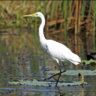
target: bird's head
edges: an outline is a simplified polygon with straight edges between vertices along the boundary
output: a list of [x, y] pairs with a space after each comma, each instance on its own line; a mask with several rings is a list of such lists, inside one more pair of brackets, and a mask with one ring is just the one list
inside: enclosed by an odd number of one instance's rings
[[33, 14], [24, 15], [24, 17], [41, 17], [43, 14], [41, 12], [37, 12]]

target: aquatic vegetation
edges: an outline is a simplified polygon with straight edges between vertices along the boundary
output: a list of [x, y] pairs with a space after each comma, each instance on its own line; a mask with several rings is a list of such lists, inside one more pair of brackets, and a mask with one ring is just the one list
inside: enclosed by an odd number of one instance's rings
[[[16, 82], [15, 81], [9, 82], [9, 84], [20, 85], [25, 85], [38, 86], [55, 86], [55, 83], [57, 82], [53, 82], [49, 81], [51, 82], [47, 81], [39, 81], [35, 79], [32, 81], [25, 80], [24, 82], [24, 80], [20, 80]], [[76, 81], [72, 82], [60, 82], [59, 81], [58, 86], [78, 86], [82, 85], [82, 82], [80, 81], [76, 82]], [[87, 83], [88, 82], [84, 82], [85, 86]]]
[[82, 64], [85, 65], [92, 64], [96, 65], [96, 60], [91, 59], [89, 60], [82, 60]]
[[[62, 73], [62, 75], [66, 75], [69, 76], [67, 75], [75, 76], [79, 76], [77, 75], [81, 74], [85, 76], [92, 76], [96, 75], [96, 70], [91, 70], [93, 71], [89, 70], [68, 70], [66, 72]], [[59, 73], [59, 71], [46, 71], [47, 73], [54, 74]]]

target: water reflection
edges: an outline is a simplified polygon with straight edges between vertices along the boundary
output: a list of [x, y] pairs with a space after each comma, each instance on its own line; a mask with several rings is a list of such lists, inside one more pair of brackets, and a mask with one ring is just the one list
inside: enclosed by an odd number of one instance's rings
[[[52, 60], [42, 49], [39, 42], [38, 38], [38, 34], [36, 35], [34, 34], [37, 34], [33, 32], [32, 33], [30, 29], [16, 29], [12, 28], [14, 29], [1, 29], [4, 31], [8, 32], [1, 35], [0, 36], [0, 96], [5, 96], [5, 95], [9, 96], [13, 95], [11, 96], [95, 96], [96, 92], [95, 90], [96, 88], [96, 76], [86, 76], [85, 79], [89, 84], [87, 85], [83, 88], [80, 86], [73, 86], [63, 87], [58, 89], [51, 87], [44, 87], [20, 85], [11, 85], [7, 82], [13, 81], [24, 80], [34, 80], [32, 79], [42, 80], [48, 76], [45, 71], [48, 70], [54, 70], [58, 68], [55, 61]], [[79, 78], [78, 77], [66, 76], [67, 77], [62, 77], [61, 79], [66, 81], [79, 80]], [[66, 65], [65, 63], [65, 68], [68, 69], [76, 69], [76, 67], [73, 65]], [[85, 69], [95, 69], [95, 67], [89, 66], [90, 67], [86, 66], [88, 67], [83, 67]], [[81, 66], [77, 68], [78, 69], [81, 68]]]

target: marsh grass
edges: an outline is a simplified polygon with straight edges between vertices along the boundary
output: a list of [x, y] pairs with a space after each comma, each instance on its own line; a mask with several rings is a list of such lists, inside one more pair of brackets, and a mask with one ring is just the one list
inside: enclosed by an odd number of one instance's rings
[[94, 49], [95, 52], [96, 48], [96, 38], [95, 40], [96, 36], [96, 32], [95, 34], [96, 26], [95, 28], [96, 24], [96, 17], [95, 19], [96, 15], [96, 1], [94, 1], [93, 4], [93, 9], [94, 7], [93, 14], [93, 19], [94, 17], [93, 26], [93, 39]]

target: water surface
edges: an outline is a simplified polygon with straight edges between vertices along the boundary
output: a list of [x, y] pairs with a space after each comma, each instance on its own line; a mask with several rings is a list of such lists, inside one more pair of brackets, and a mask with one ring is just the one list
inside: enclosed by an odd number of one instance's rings
[[[96, 76], [85, 76], [85, 81], [88, 82], [88, 86], [87, 84], [83, 89], [82, 86], [76, 86], [58, 87], [59, 88], [51, 87], [34, 86], [24, 85], [12, 85], [7, 82], [22, 80], [31, 80], [35, 79], [38, 80], [42, 80], [47, 77], [51, 75], [50, 74], [46, 74], [46, 70], [57, 70], [58, 68], [58, 67], [55, 61], [48, 55], [47, 55], [45, 51], [43, 51], [39, 42], [38, 35], [38, 33], [34, 32], [32, 32], [32, 29], [20, 28], [11, 28], [5, 29], [2, 28], [0, 32], [1, 32], [0, 37], [0, 96], [95, 96], [96, 92]], [[79, 69], [88, 69], [93, 70], [96, 68], [93, 66], [77, 66], [77, 67], [71, 64], [65, 64], [65, 65], [66, 70], [74, 69], [72, 70]], [[63, 80], [68, 82], [69, 81], [77, 81], [81, 79], [77, 76], [63, 76], [62, 79]], [[82, 58], [86, 55], [84, 54], [83, 55], [84, 55]], [[60, 39], [63, 40], [63, 38]], [[82, 54], [80, 55], [82, 56]]]

